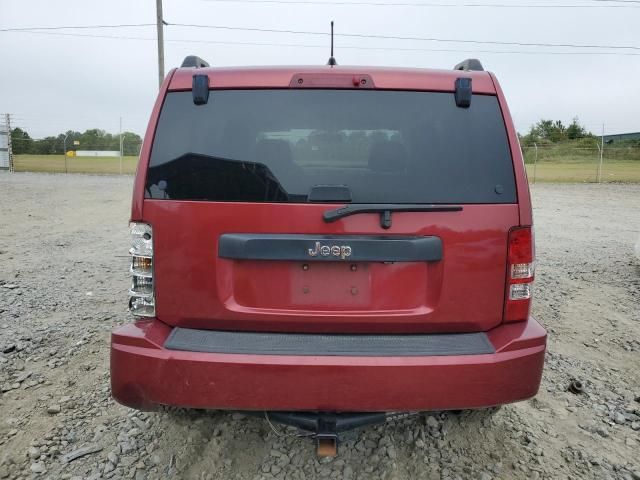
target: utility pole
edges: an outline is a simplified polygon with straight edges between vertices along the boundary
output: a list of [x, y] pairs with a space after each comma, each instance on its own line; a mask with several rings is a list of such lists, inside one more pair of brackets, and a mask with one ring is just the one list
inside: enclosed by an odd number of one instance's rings
[[9, 172], [14, 172], [13, 155], [12, 151], [11, 126], [10, 114], [8, 112], [5, 116], [5, 122], [7, 133], [7, 148], [9, 167]]
[[120, 160], [119, 171], [122, 176], [123, 164], [123, 149], [122, 128], [122, 117], [120, 117], [119, 120], [119, 135], [120, 155]]
[[602, 177], [603, 156], [604, 142], [604, 134], [605, 126], [603, 122], [602, 129], [601, 141], [600, 150], [600, 155], [598, 173], [598, 180], [597, 178], [598, 183], [601, 183]]
[[65, 134], [63, 141], [63, 153], [64, 159], [65, 173], [68, 173], [67, 156], [66, 143], [67, 137], [68, 139], [68, 134]]
[[535, 186], [536, 178], [536, 173], [538, 157], [538, 148], [537, 143], [534, 143], [535, 152], [534, 165], [533, 179], [533, 183]]
[[164, 48], [163, 31], [164, 23], [162, 9], [162, 0], [156, 0], [157, 20], [157, 36], [158, 58], [158, 65], [159, 87], [162, 85], [164, 78]]

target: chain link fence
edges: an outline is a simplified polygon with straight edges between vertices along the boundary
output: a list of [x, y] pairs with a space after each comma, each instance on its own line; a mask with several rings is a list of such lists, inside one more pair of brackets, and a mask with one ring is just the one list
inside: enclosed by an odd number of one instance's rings
[[593, 145], [583, 145], [579, 146], [558, 144], [525, 146], [522, 149], [530, 183], [543, 182], [597, 183], [604, 182], [615, 182], [640, 183], [640, 145], [635, 144], [627, 145], [609, 145], [605, 143], [603, 149], [595, 141]]
[[[545, 182], [591, 183], [610, 182], [640, 183], [640, 145], [618, 146], [605, 144], [601, 156], [600, 145], [591, 146], [543, 145], [521, 147], [524, 157], [530, 183]], [[135, 174], [138, 160], [138, 156], [108, 157], [66, 157], [62, 155], [36, 155], [27, 154], [13, 156], [14, 171], [62, 173]], [[136, 145], [138, 152], [140, 146]]]
[[[138, 160], [138, 155], [108, 156], [71, 156], [60, 154], [41, 155], [31, 154], [20, 154], [13, 157], [15, 171], [20, 172], [74, 173], [111, 174], [132, 174], [136, 171]], [[141, 144], [137, 143], [134, 147], [134, 151], [139, 153]]]

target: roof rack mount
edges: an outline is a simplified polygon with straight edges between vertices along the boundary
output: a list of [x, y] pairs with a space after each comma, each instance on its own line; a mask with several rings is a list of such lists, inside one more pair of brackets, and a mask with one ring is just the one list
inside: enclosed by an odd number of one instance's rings
[[482, 63], [477, 59], [469, 58], [471, 59], [466, 59], [454, 66], [454, 70], [469, 71], [484, 71]]
[[187, 68], [191, 67], [200, 68], [208, 67], [210, 66], [208, 62], [197, 56], [193, 55], [188, 55], [190, 56], [186, 56], [181, 65], [181, 68]]

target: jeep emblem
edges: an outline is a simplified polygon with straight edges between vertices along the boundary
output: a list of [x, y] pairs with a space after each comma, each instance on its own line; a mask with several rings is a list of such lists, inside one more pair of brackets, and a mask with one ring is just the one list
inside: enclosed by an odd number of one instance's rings
[[318, 240], [315, 244], [314, 248], [308, 249], [308, 255], [312, 257], [322, 256], [323, 257], [327, 257], [331, 256], [338, 257], [344, 260], [352, 254], [352, 248], [347, 245], [340, 246], [336, 245], [323, 245]]

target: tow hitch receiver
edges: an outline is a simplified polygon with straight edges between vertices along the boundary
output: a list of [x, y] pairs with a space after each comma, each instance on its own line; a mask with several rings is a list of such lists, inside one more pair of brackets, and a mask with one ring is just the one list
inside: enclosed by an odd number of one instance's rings
[[[393, 414], [379, 413], [338, 413], [294, 412], [264, 412], [266, 420], [277, 422], [286, 425], [296, 427], [302, 431], [300, 436], [315, 438], [317, 447], [317, 456], [322, 457], [331, 457], [337, 455], [338, 448], [339, 434], [344, 432], [362, 427], [381, 424], [385, 423], [388, 419], [397, 417]], [[262, 415], [256, 411], [254, 415]]]
[[337, 456], [337, 436], [324, 438], [317, 437], [317, 457], [333, 457]]

